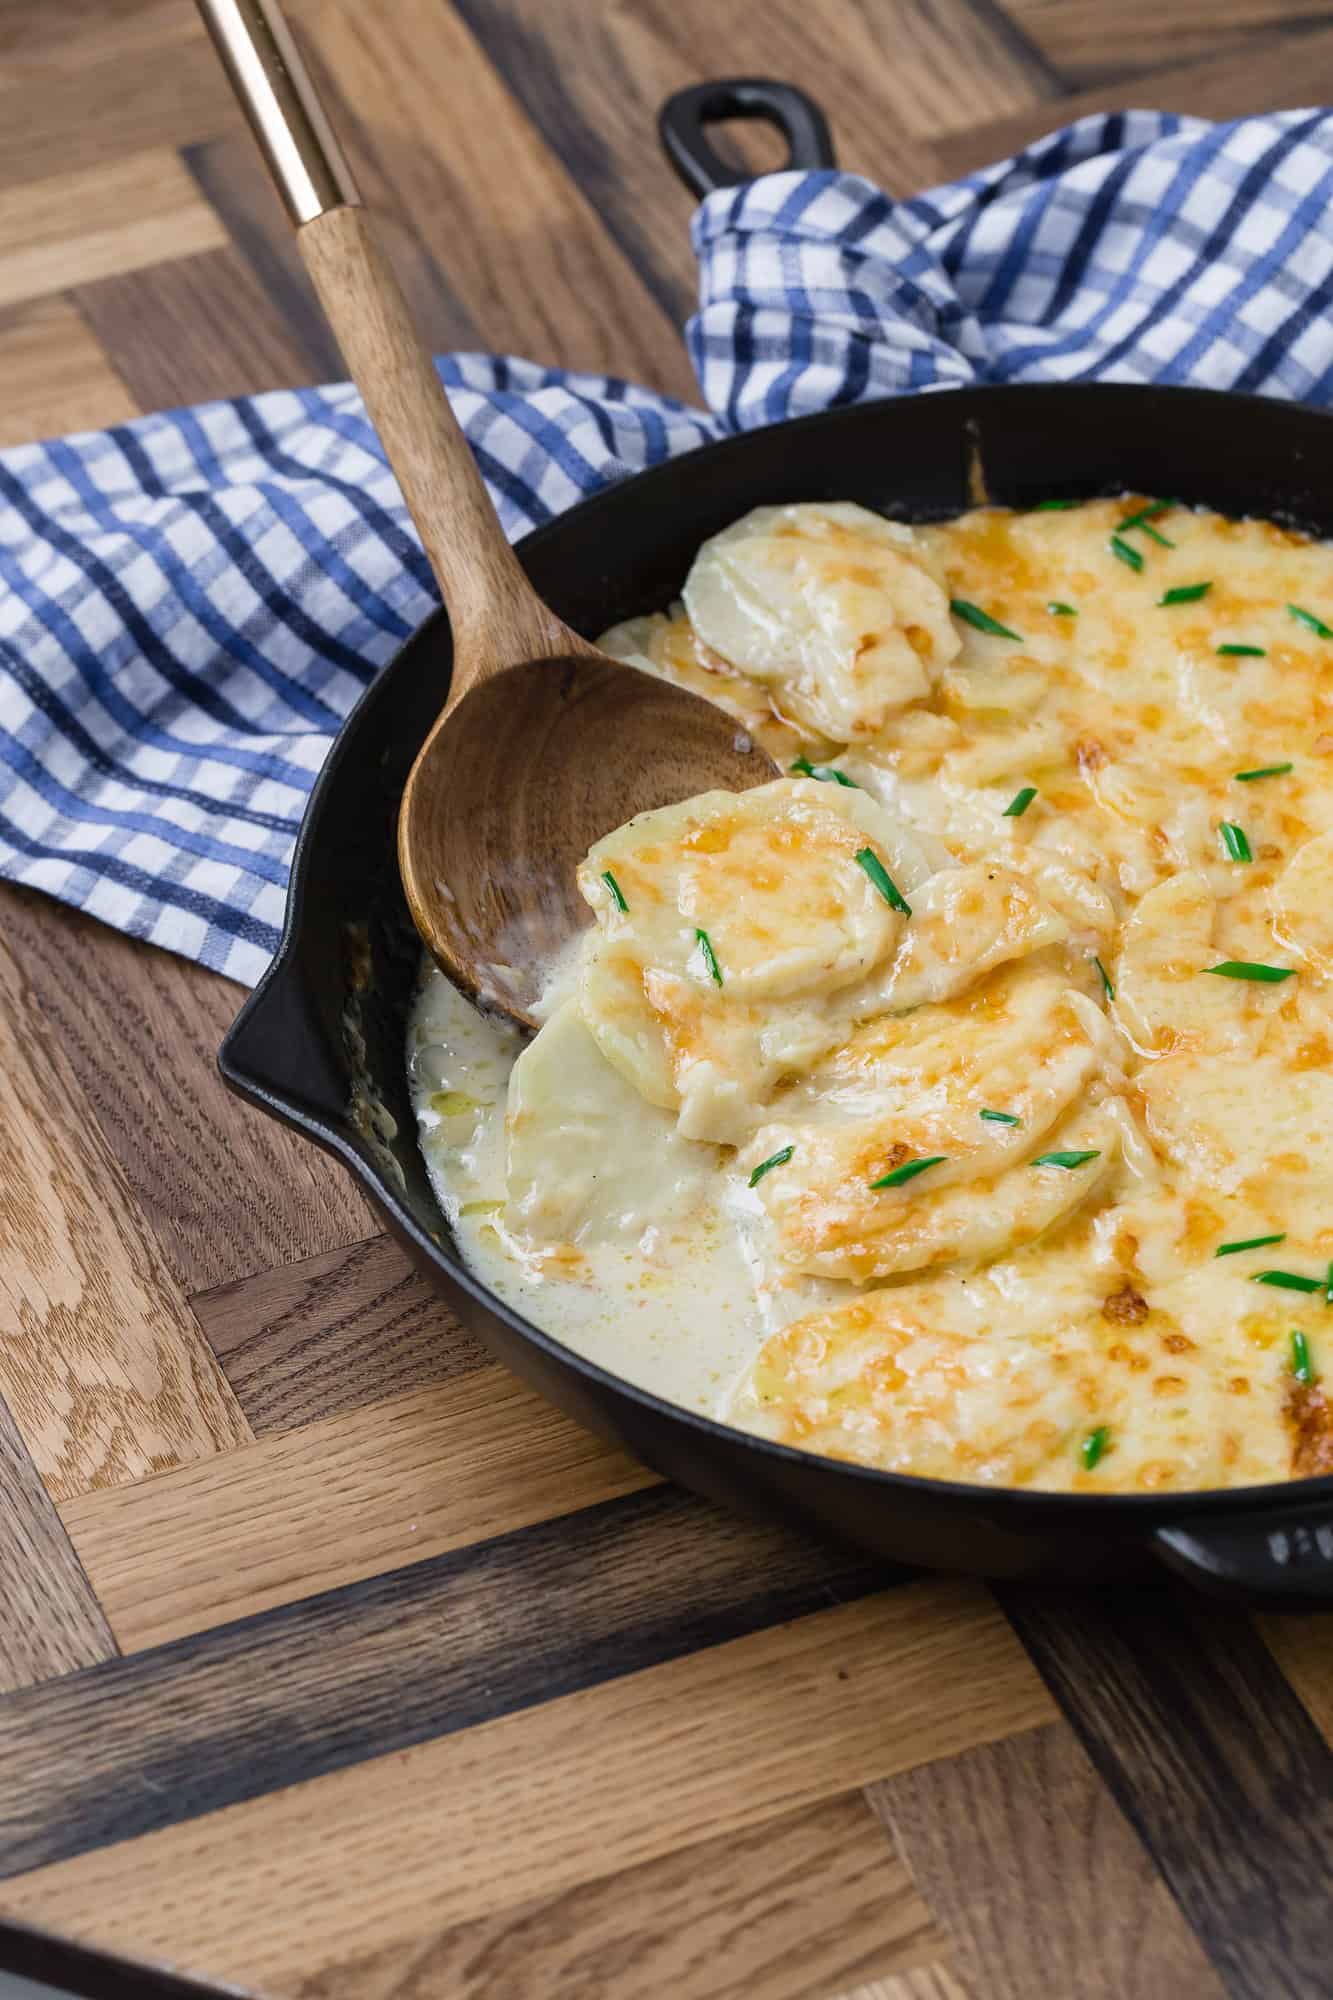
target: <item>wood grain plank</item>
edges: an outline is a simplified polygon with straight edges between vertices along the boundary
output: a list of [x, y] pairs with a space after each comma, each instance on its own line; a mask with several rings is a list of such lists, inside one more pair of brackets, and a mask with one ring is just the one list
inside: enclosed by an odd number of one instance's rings
[[115, 1667], [0, 1702], [0, 1740], [10, 1802], [0, 1825], [0, 1874], [13, 1874], [136, 1837], [438, 1738], [872, 1592], [905, 1573], [770, 1527], [746, 1525], [674, 1490], [662, 1488], [595, 1507], [125, 1659]]
[[1259, 1618], [1258, 1628], [1283, 1675], [1299, 1697], [1327, 1743], [1333, 1744], [1333, 1621], [1324, 1615], [1306, 1616], [1280, 1615]]
[[177, 154], [161, 147], [17, 188], [0, 185], [0, 307], [82, 283], [222, 247], [227, 239], [223, 226], [190, 177]]
[[502, 1912], [318, 1974], [300, 1988], [301, 2000], [481, 2000], [500, 1993], [508, 2000], [742, 2000], [800, 2000], [834, 1991], [844, 1980], [914, 1968], [940, 1951], [941, 1943], [913, 1882], [860, 1795], [853, 1793], [708, 1842], [698, 1843], [553, 1897], [533, 1899]]
[[1043, 66], [1007, 27], [1000, 11], [914, 0], [774, 0], [762, 7], [719, 8], [712, 0], [631, 0], [613, 7], [574, 0], [456, 0], [461, 10], [536, 123], [669, 313], [680, 318], [694, 306], [698, 283], [686, 231], [690, 202], [663, 161], [655, 130], [656, 111], [668, 93], [710, 74], [759, 74], [798, 79], [829, 111], [841, 163], [902, 194], [930, 179], [924, 141], [936, 130], [1019, 110], [1047, 97], [1053, 86]]
[[46, 47], [15, 62], [7, 52], [0, 71], [5, 114], [0, 120], [0, 187], [15, 188], [56, 175], [106, 166], [144, 149], [197, 143], [240, 126], [240, 114], [194, 9], [180, 5], [178, 29], [151, 41], [151, 61], [136, 38], [118, 44], [111, 37], [85, 54], [71, 35], [53, 37]]
[[311, 381], [339, 381], [348, 372], [304, 270], [293, 232], [249, 130], [183, 149], [184, 165], [202, 197], [208, 202], [275, 320], [286, 329], [292, 344], [308, 361]]
[[70, 1051], [43, 1014], [33, 983], [12, 953], [12, 937], [0, 941], [0, 1183], [7, 1226], [0, 1241], [0, 1292], [8, 1318], [0, 1355], [0, 1388], [47, 1488], [58, 1498], [117, 1484], [228, 1449], [250, 1437], [247, 1425], [129, 1190], [77, 1084]]
[[300, 331], [284, 317], [281, 300], [269, 295], [239, 250], [229, 247], [72, 287], [69, 295], [143, 408], [157, 409], [238, 396], [270, 389], [304, 386], [325, 373], [326, 354], [307, 351]]
[[[1152, 5], [1152, 0], [1130, 0], [1109, 9], [1097, 0], [1006, 0], [1007, 11], [1071, 87], [1117, 83], [1122, 104], [1128, 102], [1122, 79], [1164, 66], [1207, 59], [1220, 51], [1242, 55], [1247, 39], [1262, 30], [1314, 25], [1328, 18], [1324, 0], [1177, 0], [1167, 9]], [[1299, 58], [1293, 51], [1288, 60], [1293, 76], [1299, 72]], [[1135, 101], [1156, 101], [1153, 91]], [[1250, 108], [1257, 108], [1264, 100], [1255, 98]]]
[[94, 335], [72, 305], [61, 299], [48, 299], [0, 311], [0, 374], [4, 387], [0, 403], [0, 447], [124, 421], [139, 413], [132, 396]]
[[989, 2000], [1025, 2000], [1043, 1988], [1089, 2000], [1178, 2000], [1222, 2000], [1222, 1987], [1154, 1865], [1096, 1773], [1068, 1724], [1060, 1722], [896, 1775], [870, 1788], [869, 1798], [885, 1819], [952, 1945], [952, 1959], [966, 1982]]
[[114, 1657], [115, 1643], [85, 1575], [4, 1402], [0, 1398], [0, 1695]]
[[117, 1493], [86, 1495], [63, 1506], [62, 1516], [122, 1648], [136, 1650], [302, 1598], [645, 1487], [657, 1477], [597, 1439], [492, 1364], [364, 1409], [268, 1437], [211, 1465], [189, 1468]]
[[960, 1581], [927, 1581], [842, 1605], [196, 1820], [11, 1879], [2, 1900], [12, 1915], [246, 1981], [288, 1984], [356, 1954], [422, 1936], [446, 1909], [456, 1925], [654, 1860], [689, 1842], [724, 1838], [927, 1759], [943, 1757], [1050, 1719], [1049, 1698], [986, 1592]]
[[346, 1170], [230, 1094], [216, 1073], [216, 1050], [244, 995], [239, 987], [202, 968], [138, 942], [36, 894], [6, 886], [0, 888], [5, 934], [20, 954], [35, 1006], [68, 1058], [139, 1209], [146, 1216], [178, 1285], [185, 1295], [362, 1239], [377, 1227], [377, 1219]]
[[9, 0], [0, 17], [0, 86], [39, 90], [55, 76], [90, 63], [116, 58], [161, 58], [164, 51], [200, 38], [197, 12], [188, 0], [62, 0], [54, 7], [46, 0]]
[[[917, 1967], [868, 1982], [837, 1995], [837, 2000], [969, 2000], [967, 1995], [946, 1964]], [[987, 1990], [982, 1988], [980, 2000], [988, 2000]]]
[[[406, 219], [448, 277], [448, 291], [465, 309], [479, 344], [546, 362], [622, 375], [684, 396], [695, 392], [678, 337], [656, 309], [640, 278], [602, 228], [591, 204], [526, 118], [457, 12], [432, 0], [402, 0], [381, 14], [373, 38], [364, 33], [363, 10], [352, 0], [307, 0], [300, 13], [310, 44], [359, 122], [348, 139], [357, 172], [369, 153], [385, 198], [376, 204], [391, 218]], [[466, 116], [447, 116], [440, 96], [440, 77], [448, 77], [450, 103], [466, 107]]]
[[191, 1303], [256, 1436], [343, 1413], [482, 1366], [489, 1358], [481, 1342], [461, 1326], [433, 1288], [388, 1236], [377, 1237], [195, 1295]]
[[1247, 1619], [1181, 1589], [1143, 1585], [1120, 1606], [1032, 1586], [1004, 1585], [998, 1593], [1017, 1631], [1085, 1746], [1092, 1763], [1143, 1840], [1233, 2000], [1315, 2000], [1328, 1992], [1328, 1904], [1321, 1888], [1333, 1875], [1333, 1754]]
[[932, 145], [932, 177], [944, 180], [968, 173], [1027, 145], [1049, 131], [1085, 115], [1123, 109], [1127, 102], [1148, 102], [1153, 108], [1217, 120], [1329, 101], [1333, 94], [1333, 30], [1288, 37], [1264, 37], [1215, 58], [1154, 71], [1150, 86], [1129, 93], [1122, 82], [1104, 83], [1052, 104], [937, 136]]

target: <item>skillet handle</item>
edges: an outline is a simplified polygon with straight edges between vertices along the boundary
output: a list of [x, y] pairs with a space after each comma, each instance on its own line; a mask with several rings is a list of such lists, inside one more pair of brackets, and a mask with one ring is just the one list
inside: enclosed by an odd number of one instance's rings
[[658, 126], [662, 145], [679, 178], [699, 198], [721, 188], [742, 185], [752, 176], [728, 164], [715, 152], [704, 131], [708, 124], [734, 118], [755, 118], [775, 125], [782, 133], [790, 149], [785, 171], [836, 167], [832, 135], [823, 111], [804, 91], [791, 84], [763, 78], [728, 78], [689, 87], [670, 96], [659, 113]]
[[1273, 1611], [1333, 1608], [1333, 1502], [1327, 1499], [1246, 1516], [1204, 1516], [1156, 1531], [1150, 1545], [1157, 1560], [1208, 1593]]

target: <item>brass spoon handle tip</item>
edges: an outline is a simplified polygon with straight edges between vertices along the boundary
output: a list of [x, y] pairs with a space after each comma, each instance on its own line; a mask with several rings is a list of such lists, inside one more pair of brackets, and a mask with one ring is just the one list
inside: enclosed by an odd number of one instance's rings
[[350, 169], [286, 22], [273, 0], [198, 0], [199, 10], [293, 222], [299, 227], [331, 208], [357, 204], [360, 198]]

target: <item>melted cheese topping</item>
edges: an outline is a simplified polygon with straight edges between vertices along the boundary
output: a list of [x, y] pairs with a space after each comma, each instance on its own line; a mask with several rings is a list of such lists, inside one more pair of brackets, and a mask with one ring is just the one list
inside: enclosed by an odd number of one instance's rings
[[[1094, 1491], [1188, 1490], [1333, 1469], [1333, 1423], [1318, 1378], [1333, 1361], [1333, 1008], [1333, 645], [1290, 607], [1333, 625], [1333, 554], [1276, 526], [1172, 508], [1124, 526], [1147, 502], [1119, 500], [1020, 515], [993, 508], [913, 529], [844, 503], [757, 509], [701, 549], [678, 608], [606, 634], [608, 651], [711, 696], [799, 773], [739, 797], [716, 793], [640, 818], [597, 844], [579, 875], [594, 921], [553, 986], [548, 1023], [525, 1050], [429, 976], [414, 1026], [412, 1063], [426, 1158], [469, 1260], [488, 1282], [574, 1346], [645, 1385], [791, 1445], [927, 1476]], [[1216, 974], [1236, 960], [1292, 975], [1269, 981]], [[1294, 1328], [1304, 1333], [1316, 1380], [1293, 1372]], [[1221, 1246], [1264, 1235], [1282, 1242], [1218, 1256]], [[1111, 551], [1113, 533], [1142, 557], [1136, 570]], [[1307, 1289], [1254, 1282], [1273, 1266]]]

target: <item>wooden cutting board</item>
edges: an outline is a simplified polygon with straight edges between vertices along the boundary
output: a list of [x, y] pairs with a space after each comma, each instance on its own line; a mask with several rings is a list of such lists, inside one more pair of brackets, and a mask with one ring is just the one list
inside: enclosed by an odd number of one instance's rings
[[[1211, 2000], [1329, 1993], [1333, 1623], [1254, 1621], [1162, 1585], [1097, 1598], [896, 1573], [734, 1519], [653, 1481], [506, 1377], [426, 1293], [343, 1172], [222, 1092], [212, 1059], [238, 990], [25, 892], [0, 896], [0, 1911], [157, 1960], [308, 2000], [666, 2000]], [[692, 392], [676, 328], [690, 301], [689, 204], [658, 159], [651, 118], [666, 91], [708, 73], [764, 71], [802, 80], [829, 105], [844, 160], [902, 192], [977, 164], [1079, 110], [1134, 100], [1219, 116], [1333, 97], [1333, 32], [1294, 0], [1120, 0], [769, 0], [762, 7], [676, 0], [308, 0], [296, 13], [433, 344], [495, 346]], [[0, 443], [114, 420], [169, 403], [336, 376], [338, 365], [187, 0], [6, 0], [0, 12]]]

